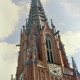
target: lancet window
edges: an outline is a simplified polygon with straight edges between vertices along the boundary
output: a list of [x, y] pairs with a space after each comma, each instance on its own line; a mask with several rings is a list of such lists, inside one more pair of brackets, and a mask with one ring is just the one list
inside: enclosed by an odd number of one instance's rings
[[52, 41], [49, 35], [46, 35], [46, 42], [45, 40], [46, 44], [47, 54], [47, 58], [48, 62], [49, 62], [53, 63], [53, 59], [52, 46]]

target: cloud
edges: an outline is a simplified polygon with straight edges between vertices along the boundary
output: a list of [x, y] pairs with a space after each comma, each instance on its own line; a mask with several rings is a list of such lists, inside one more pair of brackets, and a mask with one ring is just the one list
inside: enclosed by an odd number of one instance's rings
[[17, 4], [22, 7], [23, 7], [23, 11], [21, 12], [23, 16], [28, 16], [29, 14], [30, 6], [30, 2], [22, 1], [21, 1]]
[[[30, 5], [31, 7], [30, 2], [26, 2], [25, 0], [23, 1], [19, 1], [18, 5], [24, 7], [24, 11], [23, 12], [25, 11], [26, 15], [29, 15]], [[40, 1], [44, 4], [50, 1], [51, 0], [42, 0]]]
[[[18, 50], [20, 49], [15, 46], [17, 44], [9, 44], [5, 42], [0, 42], [0, 73], [1, 77], [0, 75], [0, 80], [10, 80], [10, 78], [11, 74], [17, 73], [16, 72], [17, 60]], [[5, 78], [4, 76], [5, 74]]]
[[44, 4], [50, 1], [51, 0], [42, 0], [40, 1]]
[[76, 54], [80, 49], [80, 32], [76, 33], [75, 33], [71, 31], [68, 31], [62, 35], [62, 41], [65, 46], [65, 49], [68, 56], [72, 56]]
[[61, 22], [57, 24], [60, 26], [65, 26], [65, 23]]
[[19, 12], [20, 12], [22, 8], [17, 6], [18, 5], [16, 5], [10, 0], [0, 0], [0, 39], [4, 39], [11, 35], [14, 31], [15, 29], [16, 31], [16, 27], [15, 27], [18, 23], [20, 16], [19, 17]]
[[80, 17], [80, 9], [78, 5], [78, 4], [73, 3], [61, 2], [61, 4], [64, 8], [65, 9], [67, 14], [69, 15], [67, 16], [70, 16], [74, 18], [76, 18]]

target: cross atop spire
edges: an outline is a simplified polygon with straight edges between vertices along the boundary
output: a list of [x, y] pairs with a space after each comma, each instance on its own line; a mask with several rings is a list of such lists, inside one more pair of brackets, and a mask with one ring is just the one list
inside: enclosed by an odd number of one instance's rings
[[41, 27], [45, 26], [46, 22], [47, 24], [47, 19], [42, 5], [40, 1], [41, 0], [32, 0], [31, 5], [30, 14], [29, 14], [28, 27], [29, 28], [33, 27], [33, 21], [35, 24], [37, 29], [40, 30]]

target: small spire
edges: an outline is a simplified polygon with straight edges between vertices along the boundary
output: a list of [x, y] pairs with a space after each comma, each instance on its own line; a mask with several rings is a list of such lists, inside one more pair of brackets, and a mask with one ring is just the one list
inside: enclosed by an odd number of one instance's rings
[[74, 75], [77, 75], [75, 76], [79, 75], [79, 74], [75, 61], [73, 57], [72, 58], [72, 63], [74, 70]]
[[28, 19], [26, 19], [26, 29], [28, 26]]
[[72, 63], [74, 70], [76, 68], [76, 64], [74, 58], [72, 56]]
[[13, 80], [13, 75], [11, 75], [11, 80]]
[[23, 33], [25, 30], [25, 26], [23, 24], [22, 28], [23, 26]]
[[51, 18], [51, 23], [52, 29], [56, 27], [55, 26], [54, 27], [53, 22]]
[[22, 33], [22, 28], [21, 30], [21, 35]]
[[24, 24], [23, 26], [22, 26], [24, 30], [25, 28]]

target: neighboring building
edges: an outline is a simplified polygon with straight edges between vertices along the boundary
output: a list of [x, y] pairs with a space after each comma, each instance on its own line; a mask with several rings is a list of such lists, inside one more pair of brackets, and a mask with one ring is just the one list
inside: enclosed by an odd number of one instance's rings
[[[68, 60], [66, 56], [66, 55], [63, 43], [62, 43], [60, 38], [59, 31], [56, 31], [55, 26], [54, 27], [53, 23], [51, 19], [51, 26], [48, 25], [48, 23], [44, 10], [40, 1], [41, 0], [32, 0], [31, 4], [30, 15], [29, 13], [29, 18], [30, 19], [26, 20], [26, 26], [23, 26], [23, 29], [21, 31], [20, 41], [20, 45], [17, 45], [21, 47], [20, 48], [18, 59], [18, 64], [16, 76], [16, 80], [80, 80], [80, 75], [77, 69], [74, 59], [72, 58], [73, 65], [73, 69], [71, 68], [70, 67]], [[53, 28], [50, 28], [51, 27]]]

